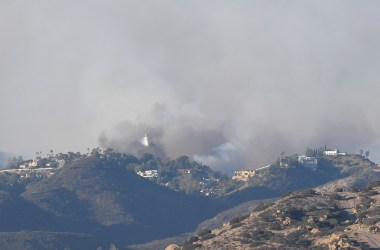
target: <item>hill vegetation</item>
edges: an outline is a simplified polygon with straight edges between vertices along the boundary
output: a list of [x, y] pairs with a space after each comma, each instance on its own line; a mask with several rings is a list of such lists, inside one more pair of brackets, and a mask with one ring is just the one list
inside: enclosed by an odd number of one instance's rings
[[[341, 191], [348, 191], [361, 185], [369, 180], [378, 178], [377, 166], [364, 157], [356, 155], [336, 156], [318, 156], [318, 169], [314, 171], [304, 167], [291, 157], [285, 168], [276, 161], [269, 167], [260, 170], [246, 182], [233, 180], [186, 156], [171, 160], [164, 161], [152, 155], [146, 154], [139, 158], [129, 155], [117, 153], [110, 149], [103, 152], [95, 149], [87, 154], [73, 153], [51, 155], [46, 158], [40, 158], [35, 167], [27, 168], [22, 171], [16, 167], [0, 172], [0, 233], [0, 245], [16, 246], [17, 242], [8, 239], [19, 237], [23, 249], [48, 249], [53, 245], [61, 246], [66, 245], [74, 249], [77, 243], [82, 241], [84, 245], [107, 247], [112, 244], [122, 249], [129, 245], [148, 242], [193, 231], [198, 227], [216, 228], [237, 214], [246, 213], [256, 206], [259, 200], [276, 198], [286, 192], [324, 185], [326, 190], [335, 182], [352, 178], [356, 180], [347, 184]], [[153, 170], [157, 171], [157, 175], [147, 178], [138, 174]], [[341, 226], [342, 221], [337, 219], [334, 230]], [[213, 233], [205, 233], [204, 240], [208, 237], [213, 238]], [[48, 233], [50, 237], [42, 238], [43, 233]], [[147, 249], [154, 249], [152, 243]], [[144, 249], [135, 245], [135, 249]]]
[[[310, 189], [289, 194], [275, 202], [263, 203], [248, 214], [235, 217], [222, 227], [214, 230], [202, 229], [182, 243], [182, 249], [366, 249], [379, 247], [380, 241], [380, 218], [379, 209], [380, 197], [379, 193], [380, 189], [379, 181], [362, 190], [355, 192], [336, 193], [332, 192], [320, 192]], [[358, 199], [355, 205], [347, 208], [344, 204]]]

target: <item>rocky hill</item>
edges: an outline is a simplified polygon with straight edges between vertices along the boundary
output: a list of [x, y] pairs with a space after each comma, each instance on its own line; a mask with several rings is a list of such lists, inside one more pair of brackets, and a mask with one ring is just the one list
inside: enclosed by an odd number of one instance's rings
[[380, 247], [380, 185], [379, 181], [367, 189], [357, 192], [343, 192], [339, 193], [323, 192], [317, 192], [313, 190], [308, 190], [292, 193], [272, 203], [263, 204], [255, 208], [251, 213], [234, 218], [222, 227], [214, 230], [203, 229], [187, 240], [180, 246], [171, 245], [170, 249], [367, 249]]

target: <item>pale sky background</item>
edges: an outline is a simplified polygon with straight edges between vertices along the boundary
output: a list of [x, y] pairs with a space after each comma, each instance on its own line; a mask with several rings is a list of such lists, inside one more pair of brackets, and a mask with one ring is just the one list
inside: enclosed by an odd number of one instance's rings
[[85, 152], [87, 147], [109, 146], [124, 152], [134, 152], [134, 143], [141, 138], [146, 130], [151, 130], [150, 140], [170, 157], [186, 154], [227, 173], [237, 168], [256, 168], [270, 163], [284, 151], [288, 154], [303, 153], [306, 147], [328, 146], [350, 152], [370, 149], [370, 158], [378, 162], [380, 158], [379, 106], [380, 80], [380, 1], [269, 1], [220, 1], [193, 1], [169, 0], [155, 1], [37, 0], [0, 0], [0, 151], [34, 156], [35, 151], [46, 152], [52, 148], [55, 152], [80, 151]]

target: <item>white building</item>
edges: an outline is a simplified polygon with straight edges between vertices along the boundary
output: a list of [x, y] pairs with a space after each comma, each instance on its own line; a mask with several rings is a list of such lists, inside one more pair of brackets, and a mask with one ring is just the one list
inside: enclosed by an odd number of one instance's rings
[[298, 157], [298, 162], [306, 168], [310, 169], [311, 170], [316, 171], [318, 163], [318, 161], [316, 157], [299, 156]]
[[192, 173], [192, 169], [177, 169], [178, 173], [183, 174], [191, 174]]
[[337, 156], [338, 154], [338, 149], [333, 149], [335, 150], [326, 150], [324, 151], [324, 155], [333, 156]]
[[143, 172], [142, 171], [138, 171], [137, 174], [145, 178], [157, 178], [158, 176], [158, 170], [147, 170]]

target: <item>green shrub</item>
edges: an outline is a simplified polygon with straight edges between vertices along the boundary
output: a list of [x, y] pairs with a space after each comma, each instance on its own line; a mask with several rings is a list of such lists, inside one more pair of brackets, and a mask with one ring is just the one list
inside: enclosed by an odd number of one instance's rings
[[243, 225], [242, 224], [241, 222], [237, 222], [239, 223], [232, 224], [231, 229], [237, 228]]
[[185, 250], [193, 250], [197, 248], [202, 247], [202, 245], [200, 244], [192, 244], [190, 245], [186, 245], [182, 246], [182, 248], [180, 249]]
[[378, 195], [377, 194], [379, 193], [375, 190], [371, 190], [366, 193], [370, 196]]
[[365, 210], [361, 210], [363, 211], [359, 211], [356, 215], [358, 219], [362, 219], [366, 217], [366, 216], [369, 212]]
[[330, 198], [334, 200], [341, 200], [342, 197], [338, 194], [336, 193], [334, 193], [330, 195]]
[[296, 220], [301, 221], [304, 216], [305, 216], [305, 212], [300, 209], [294, 208], [290, 208], [287, 212], [286, 210], [286, 215], [290, 218], [294, 220]]
[[266, 243], [263, 241], [255, 241], [253, 242], [249, 245], [249, 246], [253, 248], [253, 247], [257, 247], [262, 245]]
[[374, 181], [372, 182], [367, 186], [371, 187], [371, 188], [380, 186], [380, 181]]
[[201, 237], [200, 241], [203, 241], [214, 238], [216, 235], [211, 233], [207, 234]]
[[200, 239], [196, 236], [194, 236], [190, 237], [187, 241], [187, 242], [192, 243], [199, 240]]
[[253, 231], [251, 234], [252, 239], [263, 240], [268, 240], [275, 235], [273, 234], [275, 233], [270, 232], [272, 231], [262, 230], [256, 230], [258, 231]]
[[263, 203], [256, 206], [253, 210], [253, 212], [260, 212], [272, 206], [273, 205], [275, 204], [273, 202], [269, 202], [267, 203]]
[[364, 218], [363, 220], [363, 224], [368, 225], [373, 225], [377, 223], [380, 219], [378, 218]]
[[250, 216], [251, 215], [247, 214], [245, 215], [233, 218], [229, 223], [229, 224], [233, 225], [231, 224], [235, 224], [238, 223], [242, 221]]
[[243, 232], [241, 235], [241, 237], [246, 238], [251, 238], [251, 234], [247, 232]]
[[263, 212], [260, 217], [262, 221], [267, 222], [273, 222], [275, 221], [274, 212], [273, 210], [268, 210], [264, 212]]
[[201, 237], [205, 235], [210, 234], [212, 231], [209, 229], [204, 228], [206, 229], [202, 229], [197, 232], [197, 236], [200, 237]]
[[240, 241], [240, 243], [244, 244], [248, 244], [252, 243], [252, 240], [248, 238], [241, 238]]
[[285, 237], [278, 235], [274, 235], [276, 236], [271, 237], [270, 241], [276, 243], [286, 244], [288, 243], [286, 239], [287, 238], [283, 238]]
[[269, 230], [280, 230], [282, 229], [281, 225], [277, 222], [273, 222], [269, 224], [268, 227]]

